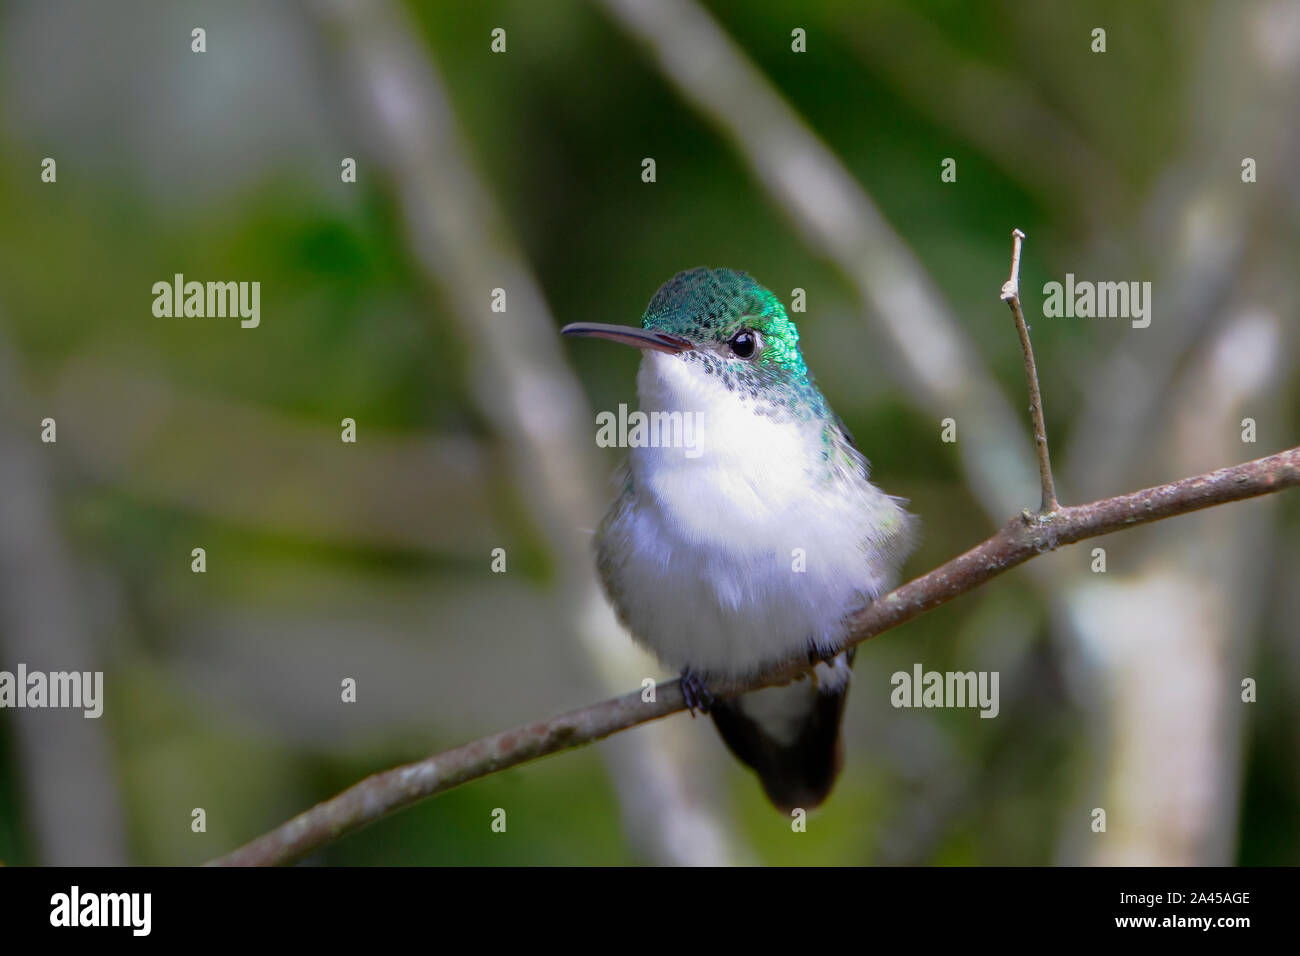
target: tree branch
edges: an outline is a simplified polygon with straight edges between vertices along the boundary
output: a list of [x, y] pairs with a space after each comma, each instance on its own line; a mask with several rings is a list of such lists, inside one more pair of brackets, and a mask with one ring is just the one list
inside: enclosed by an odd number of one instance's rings
[[1042, 401], [1035, 361], [1026, 323], [1022, 310], [1019, 292], [1019, 279], [1022, 245], [1025, 235], [1019, 228], [1012, 230], [1013, 246], [1010, 277], [1001, 289], [1001, 298], [1008, 303], [1016, 325], [1023, 353], [1042, 492], [1040, 513], [1046, 514], [1057, 510], [1059, 506], [1056, 494], [1050, 461]]
[[[373, 775], [209, 865], [246, 866], [287, 864], [396, 810], [469, 781], [545, 756], [599, 740], [612, 734], [686, 709], [678, 680], [658, 686], [655, 702], [646, 703], [638, 691], [558, 716], [511, 729], [418, 761]], [[857, 645], [975, 588], [1031, 558], [1061, 546], [1169, 517], [1300, 486], [1300, 450], [1300, 446], [1274, 455], [1210, 473], [1087, 504], [1036, 514], [1022, 513], [981, 544], [853, 613], [848, 645]], [[728, 695], [786, 682], [808, 670], [808, 662], [799, 662], [727, 691]]]

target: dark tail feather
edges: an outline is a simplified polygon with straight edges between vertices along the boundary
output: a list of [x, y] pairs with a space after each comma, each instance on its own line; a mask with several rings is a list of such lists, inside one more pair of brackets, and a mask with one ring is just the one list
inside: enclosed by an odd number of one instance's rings
[[[783, 687], [769, 688], [729, 700], [715, 701], [710, 712], [722, 738], [734, 755], [756, 772], [769, 799], [775, 806], [787, 813], [798, 806], [808, 810], [821, 804], [828, 796], [843, 764], [840, 729], [849, 683], [828, 692], [819, 688], [807, 678]], [[779, 717], [764, 713], [774, 702], [782, 712]], [[755, 699], [758, 694], [768, 695], [765, 708], [759, 705]]]

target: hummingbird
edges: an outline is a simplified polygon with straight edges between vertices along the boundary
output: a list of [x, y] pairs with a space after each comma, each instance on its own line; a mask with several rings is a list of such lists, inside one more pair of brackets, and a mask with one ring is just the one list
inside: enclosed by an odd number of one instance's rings
[[[756, 773], [769, 800], [782, 811], [814, 807], [826, 800], [842, 765], [841, 725], [850, 676], [853, 649], [846, 650], [847, 614], [891, 589], [914, 543], [916, 522], [901, 499], [888, 495], [869, 481], [869, 464], [815, 383], [799, 348], [799, 332], [777, 296], [742, 271], [697, 268], [678, 273], [655, 292], [638, 327], [590, 323], [568, 324], [561, 334], [610, 339], [642, 350], [636, 390], [641, 413], [690, 416], [699, 423], [692, 447], [681, 441], [634, 442], [615, 479], [619, 494], [595, 534], [596, 566], [606, 595], [633, 639], [680, 673], [689, 710], [709, 713], [730, 751]], [[801, 679], [728, 698], [714, 695], [797, 661], [814, 668]]]

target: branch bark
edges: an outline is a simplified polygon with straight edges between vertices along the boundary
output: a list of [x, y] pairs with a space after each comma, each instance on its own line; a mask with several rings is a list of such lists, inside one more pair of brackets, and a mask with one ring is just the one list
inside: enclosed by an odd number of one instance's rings
[[[1024, 512], [977, 546], [853, 613], [848, 645], [856, 645], [908, 621], [1041, 554], [1072, 543], [1181, 514], [1300, 486], [1300, 451], [1299, 447], [1240, 465], [1084, 505], [1060, 507], [1049, 513]], [[655, 702], [644, 702], [638, 691], [548, 719], [520, 726], [418, 761], [373, 775], [209, 865], [248, 866], [287, 864], [396, 810], [469, 781], [545, 756], [599, 740], [615, 733], [686, 709], [679, 680], [658, 686]], [[802, 661], [721, 693], [725, 696], [791, 680], [809, 669]]]

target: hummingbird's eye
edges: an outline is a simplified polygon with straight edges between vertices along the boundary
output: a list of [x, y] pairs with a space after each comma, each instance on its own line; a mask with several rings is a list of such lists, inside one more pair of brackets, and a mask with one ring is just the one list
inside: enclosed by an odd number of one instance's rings
[[752, 358], [761, 347], [761, 335], [755, 330], [743, 329], [729, 340], [729, 345], [733, 353], [738, 357], [744, 359]]

